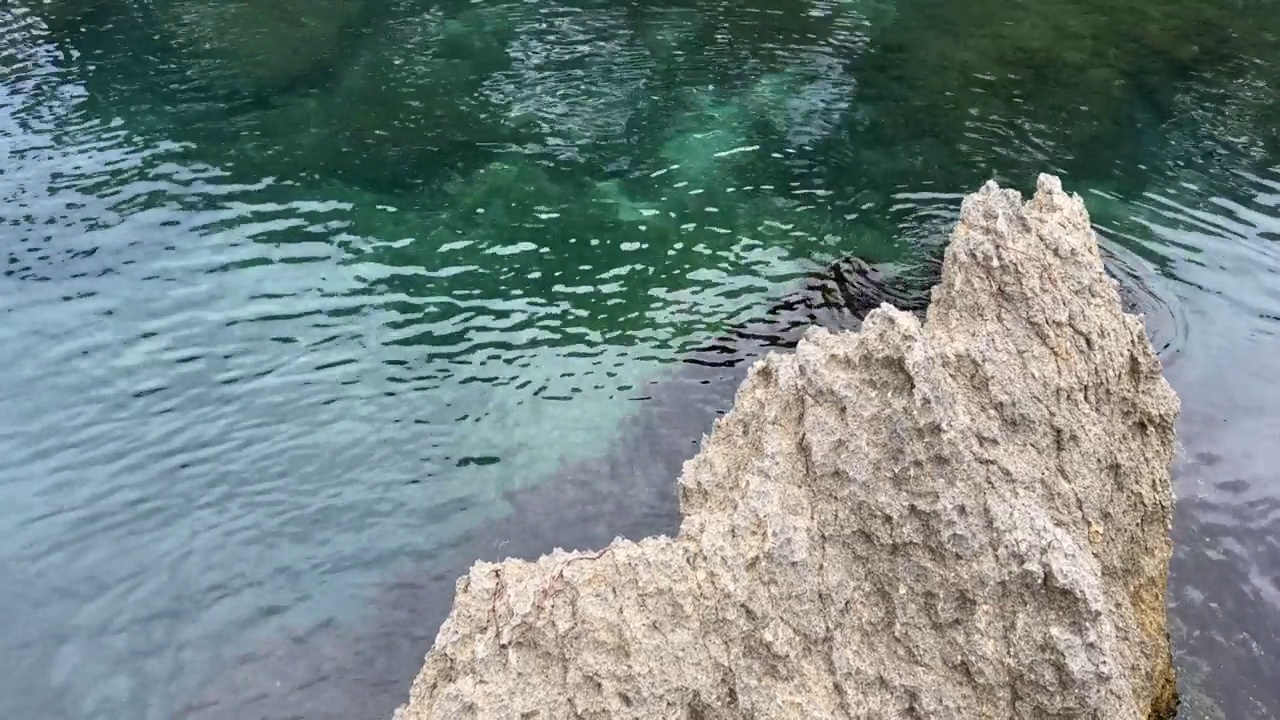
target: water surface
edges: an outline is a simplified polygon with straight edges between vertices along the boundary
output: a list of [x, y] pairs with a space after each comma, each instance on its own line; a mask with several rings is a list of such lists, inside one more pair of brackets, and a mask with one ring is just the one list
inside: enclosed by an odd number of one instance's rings
[[1280, 11], [1260, 0], [1224, 7], [1201, 0], [944, 4], [914, 0], [750, 0], [745, 3], [447, 2], [336, 0], [13, 3], [0, 7], [0, 368], [0, 586], [12, 621], [0, 628], [0, 716], [11, 718], [380, 718], [401, 702], [452, 596], [453, 581], [475, 558], [525, 555], [672, 530], [674, 475], [713, 416], [729, 405], [745, 359], [765, 346], [726, 328], [776, 326], [775, 304], [808, 271], [843, 253], [908, 264], [945, 240], [962, 197], [990, 177], [1029, 192], [1037, 172], [1054, 172], [1085, 198], [1115, 268], [1151, 291], [1167, 374], [1184, 400], [1170, 613], [1187, 718], [1266, 718], [1280, 713], [1280, 488], [1275, 439], [1280, 437], [1280, 144], [1276, 89]]

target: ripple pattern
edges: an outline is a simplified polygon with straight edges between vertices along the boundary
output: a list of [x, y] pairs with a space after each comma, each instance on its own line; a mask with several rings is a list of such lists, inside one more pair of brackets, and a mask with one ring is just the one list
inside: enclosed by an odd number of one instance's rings
[[[674, 503], [670, 480], [704, 424], [731, 404], [737, 361], [763, 351], [749, 330], [783, 323], [779, 302], [812, 270], [846, 253], [887, 264], [910, 264], [945, 244], [963, 196], [987, 178], [1028, 188], [1036, 171], [1056, 172], [1087, 201], [1113, 272], [1141, 307], [1184, 407], [1172, 604], [1179, 666], [1192, 717], [1279, 717], [1280, 488], [1275, 360], [1280, 324], [1280, 143], [1275, 84], [1280, 28], [1271, 10], [1181, 0], [1155, 14], [1138, 0], [1024, 5], [867, 0], [713, 3], [301, 0], [275, 4], [172, 0], [138, 3], [14, 0], [0, 13], [0, 471], [0, 584], [15, 620], [0, 630], [0, 717], [173, 719], [382, 718], [401, 699], [451, 596], [454, 579], [476, 558], [666, 531]], [[246, 44], [218, 28], [245, 28], [282, 42]]]

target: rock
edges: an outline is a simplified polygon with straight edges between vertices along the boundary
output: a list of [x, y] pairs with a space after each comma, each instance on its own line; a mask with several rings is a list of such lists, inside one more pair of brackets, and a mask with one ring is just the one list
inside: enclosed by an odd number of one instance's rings
[[[1148, 278], [1157, 277], [1160, 271], [1138, 256], [1120, 247], [1108, 248], [1099, 247], [1106, 274], [1117, 282], [1123, 312], [1141, 316], [1149, 339], [1166, 370], [1176, 359], [1186, 334], [1186, 319], [1183, 308], [1176, 296], [1149, 282]], [[923, 312], [927, 305], [927, 297], [921, 298], [916, 289], [922, 281], [932, 287], [941, 277], [944, 243], [928, 255], [910, 280], [911, 284], [896, 288], [895, 293], [903, 301], [893, 300], [896, 307]]]
[[[514, 37], [513, 22], [505, 13], [519, 10], [506, 6], [478, 9], [451, 16], [440, 6], [413, 2], [392, 3], [388, 18], [374, 37], [352, 61], [333, 88], [332, 103], [348, 110], [329, 120], [331, 137], [340, 138], [336, 167], [360, 179], [362, 185], [400, 191], [456, 173], [467, 175], [466, 168], [490, 158], [483, 146], [506, 146], [522, 136], [480, 92], [486, 78], [511, 64], [505, 46]], [[378, 181], [378, 177], [390, 174], [395, 181]], [[474, 158], [460, 166], [458, 157]]]
[[486, 77], [479, 93], [512, 122], [518, 121], [529, 136], [526, 143], [564, 161], [594, 155], [597, 162], [616, 161], [616, 151], [601, 153], [599, 147], [626, 146], [635, 140], [628, 135], [628, 124], [639, 109], [651, 104], [657, 62], [636, 38], [628, 21], [632, 12], [618, 5], [586, 8], [550, 5], [517, 20], [508, 50], [510, 65]]
[[[727, 333], [685, 355], [675, 371], [640, 388], [636, 410], [623, 419], [614, 438], [601, 453], [562, 464], [554, 472], [530, 485], [511, 489], [503, 494], [513, 511], [511, 528], [505, 535], [524, 557], [534, 557], [556, 545], [538, 546], [550, 538], [575, 547], [596, 547], [620, 536], [639, 540], [649, 534], [677, 532], [680, 519], [675, 480], [683, 463], [697, 453], [699, 440], [726, 410], [752, 363], [772, 352], [793, 350], [807, 328], [816, 326], [832, 330], [855, 329], [867, 314], [886, 301], [923, 308], [928, 293], [913, 292], [908, 270], [890, 271], [849, 255], [813, 272], [757, 319], [731, 328]], [[490, 524], [481, 530], [487, 537], [497, 528]], [[540, 547], [531, 556], [529, 547]]]
[[731, 411], [718, 421], [679, 479], [682, 522], [678, 536], [615, 542], [597, 552], [555, 552], [534, 562], [477, 563], [458, 583], [455, 603], [398, 719], [478, 717], [949, 717], [1170, 718], [1178, 704], [1164, 615], [1173, 496], [1169, 479], [1179, 405], [1138, 318], [1123, 313], [1115, 282], [1106, 276], [1084, 206], [1052, 177], [1043, 175], [1031, 202], [990, 182], [965, 202], [924, 321], [887, 305], [869, 313], [857, 333], [812, 329], [792, 355], [772, 354], [752, 366]]
[[322, 74], [339, 64], [352, 49], [353, 30], [366, 16], [365, 0], [225, 0], [219, 3], [200, 0], [165, 0], [157, 4], [156, 11], [163, 31], [189, 72], [210, 87], [232, 95], [249, 96], [261, 93], [275, 93], [291, 85]]
[[49, 31], [58, 34], [74, 32], [80, 29], [85, 20], [101, 9], [105, 3], [100, 0], [17, 0], [13, 5], [18, 8], [34, 12]]
[[[532, 559], [559, 546], [598, 547], [619, 536], [639, 539], [654, 533], [676, 533], [680, 519], [674, 481], [682, 463], [696, 453], [698, 439], [728, 407], [750, 364], [771, 350], [792, 350], [807, 326], [850, 328], [885, 300], [917, 306], [927, 295], [919, 282], [903, 283], [908, 271], [873, 266], [855, 257], [845, 257], [816, 270], [764, 312], [690, 353], [674, 373], [643, 388], [635, 410], [623, 421], [616, 438], [597, 456], [565, 462], [544, 479], [503, 493], [512, 511], [467, 529], [441, 547], [376, 584], [360, 617], [277, 628], [247, 649], [219, 658], [212, 673], [199, 673], [168, 716], [172, 720], [350, 720], [354, 718], [387, 718], [401, 702], [421, 665], [423, 648], [430, 643], [453, 603], [455, 579], [479, 559], [499, 560], [513, 552]], [[534, 177], [516, 166], [494, 166], [505, 182]]]

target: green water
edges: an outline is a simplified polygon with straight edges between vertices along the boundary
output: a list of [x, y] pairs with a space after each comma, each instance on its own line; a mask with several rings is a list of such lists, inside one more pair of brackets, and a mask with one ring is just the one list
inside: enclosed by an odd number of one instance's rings
[[[1273, 1], [969, 2], [842, 0], [656, 3], [310, 0], [14, 0], [0, 8], [0, 229], [0, 393], [0, 584], [15, 622], [0, 631], [0, 718], [381, 718], [404, 697], [459, 568], [481, 551], [532, 552], [535, 518], [511, 516], [503, 491], [559, 482], [567, 463], [594, 459], [642, 425], [626, 423], [651, 396], [680, 418], [729, 405], [729, 390], [687, 396], [653, 390], [688, 353], [731, 325], [755, 320], [804, 273], [841, 254], [908, 263], [945, 239], [962, 196], [990, 178], [1028, 191], [1038, 172], [1055, 172], [1088, 203], [1106, 248], [1159, 296], [1167, 372], [1185, 401], [1177, 544], [1170, 604], [1188, 717], [1268, 718], [1280, 712], [1280, 485], [1273, 439], [1280, 436], [1280, 397], [1271, 389], [1280, 345], [1280, 106], [1277, 102], [1280, 10]], [[636, 450], [584, 491], [610, 496], [631, 477], [677, 459], [694, 440], [633, 438]], [[643, 508], [599, 506], [568, 483], [547, 518], [588, 517], [605, 529], [657, 532]], [[569, 523], [538, 541], [575, 542]]]

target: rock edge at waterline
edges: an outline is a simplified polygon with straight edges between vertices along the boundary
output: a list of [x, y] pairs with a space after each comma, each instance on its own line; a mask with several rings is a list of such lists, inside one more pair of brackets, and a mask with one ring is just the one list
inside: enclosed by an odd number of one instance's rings
[[553, 553], [535, 562], [478, 563], [458, 582], [455, 602], [397, 719], [486, 718], [1170, 718], [1178, 704], [1164, 612], [1173, 499], [1169, 475], [1179, 403], [1137, 317], [1123, 313], [1115, 282], [1107, 277], [1083, 202], [1044, 174], [1031, 201], [990, 182], [965, 200], [924, 322], [887, 304], [869, 314], [858, 332], [811, 331], [792, 354], [772, 354], [754, 365], [735, 399], [679, 478], [683, 522], [678, 537], [616, 542], [597, 552]]

